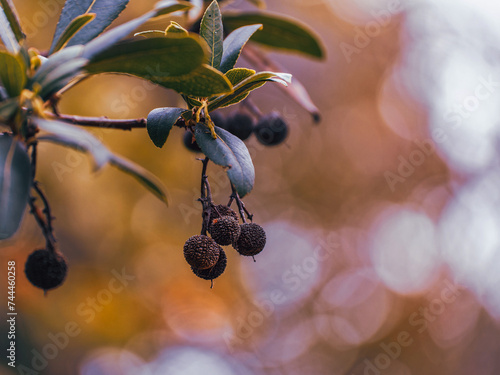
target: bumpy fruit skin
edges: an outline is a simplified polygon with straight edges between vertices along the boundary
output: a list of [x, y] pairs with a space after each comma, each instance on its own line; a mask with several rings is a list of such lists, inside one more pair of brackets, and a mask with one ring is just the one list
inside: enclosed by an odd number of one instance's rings
[[227, 263], [227, 258], [225, 252], [221, 249], [219, 258], [216, 264], [211, 268], [203, 270], [195, 269], [197, 268], [191, 267], [194, 274], [199, 277], [206, 280], [212, 280], [220, 276], [225, 270]]
[[284, 141], [288, 135], [288, 126], [279, 113], [273, 111], [272, 113], [262, 117], [254, 128], [254, 132], [259, 142], [265, 145], [270, 146], [278, 145]]
[[248, 139], [252, 133], [255, 125], [253, 118], [246, 114], [237, 112], [230, 115], [227, 119], [227, 124], [225, 129], [242, 140]]
[[61, 285], [65, 279], [67, 274], [67, 264], [63, 256], [59, 253], [55, 252], [51, 252], [45, 249], [39, 249], [30, 254], [25, 264], [25, 273], [31, 284], [46, 291], [57, 287]]
[[219, 218], [223, 216], [229, 216], [234, 217], [237, 221], [238, 219], [238, 214], [233, 210], [231, 208], [221, 204], [213, 206], [212, 207], [210, 217], [210, 223], [211, 221], [212, 223], [213, 219]]
[[191, 151], [196, 153], [200, 153], [201, 151], [200, 147], [198, 145], [194, 139], [194, 138], [191, 132], [190, 131], [186, 131], [184, 134], [183, 139], [183, 143], [186, 148]]
[[266, 242], [266, 235], [264, 229], [260, 225], [253, 223], [245, 223], [241, 225], [241, 231], [237, 241], [233, 243], [233, 247], [242, 255], [247, 256], [252, 256], [256, 255], [262, 251], [265, 246]]
[[210, 237], [203, 235], [196, 235], [191, 237], [185, 242], [184, 249], [184, 256], [189, 265], [194, 268], [202, 270], [203, 269], [207, 269], [213, 267], [217, 262], [222, 248]]
[[213, 239], [220, 245], [226, 246], [231, 244], [237, 240], [240, 234], [241, 229], [238, 220], [231, 216], [223, 216], [213, 220], [209, 228], [209, 232]]

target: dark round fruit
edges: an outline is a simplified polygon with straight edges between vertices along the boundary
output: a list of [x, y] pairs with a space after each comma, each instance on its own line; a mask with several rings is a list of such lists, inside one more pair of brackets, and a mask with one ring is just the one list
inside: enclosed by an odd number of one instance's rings
[[215, 126], [225, 129], [227, 125], [226, 120], [222, 114], [218, 112], [212, 112], [211, 114], [210, 112], [210, 117]]
[[234, 217], [237, 221], [238, 219], [238, 214], [233, 210], [229, 207], [221, 204], [217, 205], [213, 206], [212, 205], [210, 222], [214, 221], [212, 220], [218, 218], [219, 218], [223, 216], [229, 216]]
[[259, 142], [263, 144], [268, 146], [272, 146], [277, 145], [283, 142], [286, 138], [288, 134], [288, 126], [279, 113], [273, 111], [272, 113], [262, 117], [254, 128], [254, 132]]
[[253, 223], [245, 223], [241, 225], [241, 231], [238, 240], [232, 245], [241, 255], [248, 256], [253, 256], [261, 252], [265, 246], [266, 242], [266, 235], [264, 229], [260, 225]]
[[25, 273], [31, 284], [46, 291], [57, 287], [61, 285], [65, 279], [67, 274], [67, 265], [63, 256], [59, 253], [49, 251], [45, 249], [39, 249], [30, 254], [25, 264]]
[[217, 262], [219, 258], [219, 255], [222, 249], [212, 238], [204, 235], [196, 235], [189, 238], [184, 245], [184, 256], [189, 265], [197, 269], [207, 269], [213, 267]]
[[241, 229], [238, 220], [231, 216], [222, 216], [211, 221], [211, 224], [209, 228], [209, 232], [212, 238], [220, 245], [226, 246], [231, 244], [237, 240], [240, 234]]
[[228, 131], [242, 140], [247, 140], [252, 133], [255, 125], [253, 118], [246, 114], [242, 113], [236, 112], [227, 117], [227, 125], [226, 129]]
[[186, 131], [183, 138], [183, 142], [186, 148], [191, 151], [193, 152], [197, 152], [197, 153], [201, 152], [201, 150], [195, 140], [191, 132], [190, 131]]
[[225, 270], [227, 263], [227, 258], [225, 253], [221, 248], [219, 258], [216, 264], [211, 268], [202, 270], [191, 267], [194, 274], [199, 277], [206, 280], [212, 280], [220, 276]]

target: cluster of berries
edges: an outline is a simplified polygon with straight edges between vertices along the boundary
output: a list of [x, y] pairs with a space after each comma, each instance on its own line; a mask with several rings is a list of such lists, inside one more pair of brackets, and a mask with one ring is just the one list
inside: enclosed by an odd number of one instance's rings
[[212, 280], [220, 276], [225, 270], [227, 262], [227, 258], [222, 246], [232, 245], [235, 250], [242, 255], [247, 256], [254, 256], [261, 252], [265, 246], [266, 242], [266, 233], [260, 225], [253, 223], [244, 223], [240, 225], [237, 214], [230, 207], [222, 205], [215, 205], [211, 207], [208, 230], [210, 237], [206, 235], [196, 235], [189, 238], [184, 245], [184, 256], [196, 276], [206, 280]]
[[[215, 125], [228, 131], [239, 138], [244, 141], [248, 139], [253, 133], [261, 144], [267, 146], [273, 146], [281, 144], [286, 138], [288, 134], [288, 126], [279, 113], [275, 112], [262, 116], [256, 124], [252, 117], [242, 112], [235, 112], [231, 114], [226, 118], [217, 112], [212, 112], [210, 116]], [[191, 132], [185, 132], [183, 141], [185, 146], [190, 150], [194, 152], [202, 152], [192, 136]]]
[[30, 283], [46, 292], [59, 286], [63, 283], [66, 277], [68, 268], [64, 256], [56, 250], [52, 249], [39, 249], [30, 254], [25, 264], [25, 274]]

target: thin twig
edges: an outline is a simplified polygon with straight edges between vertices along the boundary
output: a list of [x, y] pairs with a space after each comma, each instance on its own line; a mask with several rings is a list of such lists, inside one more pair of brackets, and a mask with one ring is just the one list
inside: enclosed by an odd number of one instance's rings
[[61, 114], [57, 116], [51, 113], [46, 113], [48, 116], [61, 121], [76, 125], [83, 126], [105, 128], [117, 129], [124, 130], [131, 130], [135, 128], [146, 128], [147, 121], [145, 118], [131, 119], [127, 119], [123, 120], [119, 119], [110, 119], [106, 117], [88, 117], [69, 115]]
[[32, 213], [41, 229], [46, 240], [47, 251], [48, 250], [53, 252], [55, 249], [55, 240], [52, 234], [49, 230], [46, 221], [45, 217], [39, 208], [35, 205], [36, 198], [29, 196], [28, 203], [30, 207], [30, 213]]
[[203, 220], [201, 234], [206, 235], [208, 229], [211, 212], [212, 200], [212, 196], [210, 186], [208, 181], [207, 170], [209, 159], [207, 156], [202, 162], [203, 164], [201, 180], [201, 193], [199, 201], [203, 204], [202, 218]]
[[255, 105], [251, 99], [247, 98], [248, 99], [244, 100], [241, 104], [249, 110], [251, 114], [252, 114], [258, 119], [260, 119], [262, 116], [263, 115], [259, 108]]
[[237, 204], [241, 219], [242, 219], [243, 223], [246, 223], [246, 218], [247, 217], [251, 222], [253, 218], [253, 214], [252, 214], [246, 209], [244, 204], [236, 190], [233, 184], [231, 184], [232, 193], [231, 196], [232, 200], [230, 202], [231, 204], [233, 199], [234, 201], [235, 199]]
[[32, 149], [31, 156], [32, 178], [32, 186], [42, 201], [44, 208], [42, 212], [35, 204], [36, 198], [31, 195], [28, 201], [31, 211], [43, 233], [46, 240], [46, 246], [49, 251], [55, 251], [55, 238], [53, 234], [52, 215], [49, 203], [45, 195], [39, 186], [39, 182], [35, 180], [37, 161], [37, 143], [36, 141], [31, 145]]
[[45, 214], [46, 219], [47, 229], [52, 241], [55, 242], [55, 239], [53, 233], [53, 228], [52, 221], [53, 219], [50, 206], [46, 196], [39, 186], [39, 182], [38, 181], [34, 181], [33, 183], [33, 187], [41, 199], [43, 203], [44, 207], [43, 213]]

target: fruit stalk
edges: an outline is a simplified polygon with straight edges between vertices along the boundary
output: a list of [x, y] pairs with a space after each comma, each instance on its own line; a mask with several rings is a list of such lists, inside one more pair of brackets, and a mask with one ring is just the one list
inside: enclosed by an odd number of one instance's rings
[[55, 251], [55, 238], [53, 234], [52, 215], [50, 205], [46, 196], [40, 187], [38, 181], [35, 181], [37, 157], [37, 144], [36, 142], [31, 145], [32, 149], [31, 155], [32, 175], [32, 187], [40, 198], [44, 206], [43, 211], [35, 204], [36, 198], [30, 194], [28, 201], [30, 208], [30, 213], [32, 213], [39, 226], [42, 230], [42, 232], [46, 240], [47, 249], [52, 252]]
[[242, 219], [243, 223], [246, 223], [246, 218], [248, 218], [251, 222], [253, 218], [253, 214], [250, 213], [246, 208], [244, 204], [236, 190], [233, 184], [231, 184], [232, 193], [230, 197], [230, 202], [229, 200], [228, 206], [230, 206], [234, 200], [236, 201], [240, 215], [241, 219]]
[[211, 189], [208, 181], [208, 177], [206, 173], [209, 160], [207, 156], [206, 158], [202, 160], [203, 165], [201, 179], [201, 193], [199, 200], [202, 204], [203, 208], [202, 215], [202, 226], [201, 235], [206, 235], [208, 229], [211, 211], [212, 202], [212, 198]]

